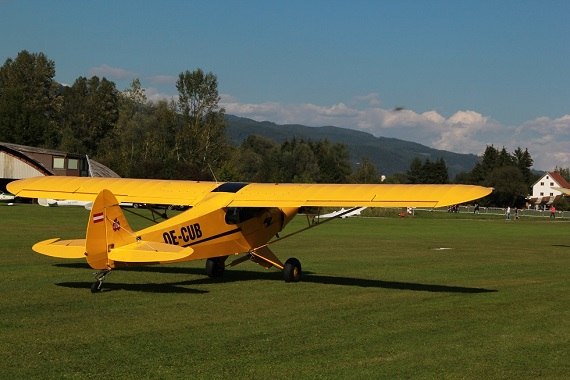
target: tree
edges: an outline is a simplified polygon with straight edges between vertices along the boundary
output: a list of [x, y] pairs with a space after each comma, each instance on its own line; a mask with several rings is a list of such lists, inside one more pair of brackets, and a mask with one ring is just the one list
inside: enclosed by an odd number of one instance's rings
[[243, 141], [238, 151], [233, 154], [231, 160], [234, 174], [236, 178], [231, 178], [235, 180], [257, 182], [279, 182], [278, 174], [279, 172], [278, 168], [280, 152], [279, 145], [272, 140], [261, 136], [251, 135]]
[[485, 180], [488, 174], [494, 169], [499, 166], [499, 154], [498, 150], [492, 145], [491, 146], [487, 146], [483, 155], [480, 160], [475, 166], [471, 172], [471, 181], [475, 184], [482, 184]]
[[176, 103], [162, 100], [156, 103], [147, 102], [145, 91], [141, 86], [139, 79], [134, 79], [129, 88], [119, 93], [119, 118], [113, 130], [109, 133], [108, 138], [105, 142], [105, 156], [102, 161], [112, 167], [122, 176], [141, 178], [157, 178], [170, 179], [183, 177], [186, 170], [184, 163], [175, 160], [171, 150], [174, 145], [179, 124], [179, 118], [176, 112]]
[[423, 170], [423, 166], [422, 162], [420, 158], [416, 157], [417, 158], [414, 158], [410, 164], [410, 167], [406, 173], [407, 179], [408, 179], [408, 183], [416, 184], [421, 183], [423, 183], [424, 175]]
[[532, 174], [531, 169], [533, 164], [533, 160], [527, 148], [523, 151], [520, 147], [516, 147], [518, 148], [514, 152], [513, 157], [513, 161], [515, 165], [520, 171], [523, 176], [524, 181], [526, 182], [529, 187], [532, 185]]
[[509, 154], [504, 147], [499, 151], [491, 145], [486, 147], [484, 154], [469, 175], [463, 175], [460, 179], [465, 183], [469, 178], [471, 183], [479, 185], [491, 186], [495, 188], [494, 192], [482, 202], [483, 204], [499, 206], [522, 206], [525, 196], [527, 195], [534, 178], [530, 169], [532, 167], [533, 161], [528, 149], [523, 150], [519, 147], [515, 150], [513, 154]]
[[319, 169], [317, 180], [318, 183], [347, 183], [351, 173], [351, 169], [349, 153], [346, 145], [337, 143], [338, 144], [331, 144], [327, 139], [316, 142], [309, 141], [309, 146], [315, 155]]
[[17, 54], [16, 59], [7, 59], [0, 69], [0, 140], [19, 144], [55, 148], [58, 144], [59, 137], [57, 132], [56, 121], [60, 103], [59, 92], [59, 86], [53, 79], [55, 75], [55, 64], [42, 53], [34, 54], [24, 50]]
[[282, 182], [308, 183], [315, 182], [318, 177], [319, 169], [316, 158], [308, 143], [304, 141], [294, 138], [290, 141], [285, 141], [281, 146], [279, 160], [279, 181]]
[[99, 146], [114, 128], [119, 116], [119, 96], [114, 83], [104, 78], [100, 80], [96, 75], [89, 79], [82, 77], [78, 78], [71, 87], [66, 88], [63, 93], [63, 109], [61, 121], [62, 130], [61, 149], [71, 152], [83, 153], [95, 157], [102, 154], [99, 150]]
[[351, 176], [351, 183], [379, 183], [381, 180], [377, 169], [375, 165], [366, 157], [361, 159], [361, 160], [356, 169]]
[[437, 160], [438, 161], [433, 162], [428, 159], [427, 158], [422, 168], [424, 174], [424, 183], [433, 184], [445, 184], [449, 182], [448, 173], [448, 169], [446, 164], [442, 157]]
[[511, 206], [522, 207], [527, 193], [527, 186], [524, 180], [523, 176], [516, 166], [502, 166], [494, 169], [490, 172], [484, 183], [485, 186], [493, 187], [494, 189], [493, 193], [486, 198], [486, 202], [490, 202], [490, 204], [501, 207]]
[[211, 179], [210, 167], [219, 168], [227, 152], [227, 144], [224, 133], [225, 129], [224, 110], [218, 104], [220, 99], [217, 88], [217, 77], [211, 73], [205, 74], [200, 68], [192, 72], [188, 71], [180, 74], [176, 85], [179, 93], [179, 99], [178, 104], [183, 120], [182, 126], [178, 132], [175, 145], [173, 150], [176, 160], [186, 162], [193, 171], [187, 175], [196, 179]]
[[419, 184], [444, 184], [449, 182], [448, 177], [448, 168], [443, 158], [438, 159], [437, 161], [433, 162], [428, 158], [423, 162], [417, 157], [410, 163], [410, 168], [407, 172], [408, 183]]

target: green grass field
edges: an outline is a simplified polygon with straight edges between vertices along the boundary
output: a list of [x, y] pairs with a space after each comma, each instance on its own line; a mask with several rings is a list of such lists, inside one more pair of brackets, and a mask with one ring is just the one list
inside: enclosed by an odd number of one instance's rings
[[[422, 379], [568, 379], [570, 371], [570, 221], [538, 219], [507, 222], [500, 218], [420, 213], [414, 218], [385, 217], [338, 220], [283, 241], [272, 247], [282, 260], [292, 256], [301, 259], [305, 276], [300, 283], [284, 283], [280, 272], [249, 263], [227, 270], [223, 280], [214, 281], [204, 276], [203, 261], [174, 265], [115, 270], [106, 280], [106, 292], [91, 295], [92, 270], [80, 261], [65, 261], [44, 257], [30, 251], [34, 242], [51, 237], [82, 238], [88, 213], [80, 208], [45, 208], [30, 205], [0, 206], [0, 332], [0, 379], [341, 379], [405, 378]], [[305, 219], [298, 216], [288, 230], [305, 226]]]

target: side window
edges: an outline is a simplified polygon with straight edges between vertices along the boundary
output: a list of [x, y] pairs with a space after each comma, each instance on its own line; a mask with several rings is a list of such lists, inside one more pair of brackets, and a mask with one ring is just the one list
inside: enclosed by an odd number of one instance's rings
[[79, 166], [79, 160], [77, 159], [68, 159], [68, 169], [70, 169], [77, 170]]
[[237, 224], [242, 223], [248, 220], [258, 216], [265, 210], [264, 208], [248, 207], [239, 208], [237, 207], [231, 207], [226, 210], [225, 220], [226, 224]]
[[65, 169], [65, 158], [61, 157], [53, 157], [53, 168], [56, 169]]

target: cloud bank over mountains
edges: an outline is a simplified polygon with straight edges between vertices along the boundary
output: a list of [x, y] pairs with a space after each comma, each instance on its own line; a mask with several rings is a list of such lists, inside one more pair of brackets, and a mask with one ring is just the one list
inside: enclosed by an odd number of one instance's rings
[[445, 116], [434, 110], [423, 112], [418, 112], [400, 107], [393, 109], [382, 108], [381, 103], [377, 94], [369, 94], [355, 99], [348, 104], [341, 102], [333, 105], [297, 104], [283, 104], [276, 102], [269, 102], [256, 104], [242, 103], [236, 98], [226, 95], [222, 96], [221, 104], [228, 114], [249, 118], [259, 121], [269, 121], [279, 124], [299, 124], [311, 126], [322, 126], [329, 125], [365, 131], [377, 136], [392, 137], [420, 143], [438, 149], [462, 153], [482, 154], [488, 144], [500, 148], [504, 146], [510, 153], [518, 147], [527, 148], [534, 160], [534, 169], [551, 170], [555, 167], [570, 167], [570, 115], [564, 115], [558, 118], [542, 117], [525, 122], [520, 125], [505, 125], [490, 117], [473, 110], [459, 110], [450, 116]]

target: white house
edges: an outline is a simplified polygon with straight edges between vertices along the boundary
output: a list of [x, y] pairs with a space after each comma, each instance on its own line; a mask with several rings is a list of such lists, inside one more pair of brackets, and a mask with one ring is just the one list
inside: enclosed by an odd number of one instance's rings
[[563, 178], [558, 172], [546, 172], [532, 187], [533, 192], [530, 201], [530, 203], [537, 205], [549, 205], [553, 203], [556, 197], [563, 195], [563, 193], [554, 188], [565, 188], [570, 189], [570, 183]]

